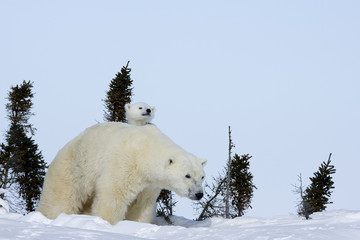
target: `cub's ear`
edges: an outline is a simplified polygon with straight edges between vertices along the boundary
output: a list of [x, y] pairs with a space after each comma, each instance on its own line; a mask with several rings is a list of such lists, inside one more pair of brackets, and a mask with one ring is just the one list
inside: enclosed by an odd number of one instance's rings
[[126, 112], [128, 110], [130, 110], [131, 106], [131, 104], [125, 104], [125, 108]]
[[205, 159], [199, 159], [200, 162], [202, 166], [205, 166], [207, 162], [207, 160]]
[[156, 109], [155, 107], [152, 107], [152, 113], [155, 113]]

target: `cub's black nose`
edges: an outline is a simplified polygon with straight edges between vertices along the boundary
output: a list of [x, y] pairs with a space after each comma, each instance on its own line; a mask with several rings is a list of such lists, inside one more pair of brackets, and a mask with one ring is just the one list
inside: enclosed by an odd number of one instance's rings
[[199, 200], [203, 197], [203, 193], [201, 192], [197, 193], [195, 195], [197, 199], [198, 200]]
[[146, 111], [147, 113], [151, 113], [151, 109], [147, 109]]

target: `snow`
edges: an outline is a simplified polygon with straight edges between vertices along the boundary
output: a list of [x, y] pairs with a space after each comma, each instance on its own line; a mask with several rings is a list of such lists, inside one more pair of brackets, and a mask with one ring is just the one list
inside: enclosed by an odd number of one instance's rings
[[350, 239], [355, 240], [360, 239], [360, 211], [340, 210], [313, 214], [311, 220], [305, 220], [295, 215], [283, 216], [268, 218], [242, 217], [234, 219], [213, 218], [202, 222], [196, 222], [180, 217], [172, 217], [174, 225], [170, 226], [166, 225], [161, 219], [157, 219], [157, 224], [150, 224], [127, 221], [122, 221], [113, 226], [99, 217], [83, 215], [71, 215], [61, 214], [54, 220], [50, 220], [45, 217], [39, 212], [33, 212], [24, 216], [19, 214], [9, 213], [0, 214], [0, 239], [115, 239], [120, 240], [151, 239], [187, 239], [210, 239], [215, 240], [219, 239], [258, 240], [298, 240], [303, 239], [309, 240], [313, 239], [320, 240], [345, 240]]

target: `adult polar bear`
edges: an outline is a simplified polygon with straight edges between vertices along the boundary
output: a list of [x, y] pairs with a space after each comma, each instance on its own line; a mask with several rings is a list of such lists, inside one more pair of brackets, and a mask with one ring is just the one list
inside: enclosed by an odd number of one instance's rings
[[156, 201], [161, 189], [169, 189], [183, 197], [187, 197], [193, 200], [199, 200], [203, 195], [202, 183], [205, 175], [203, 170], [206, 160], [197, 158], [174, 143], [154, 125], [136, 126], [118, 122], [98, 124], [87, 129], [61, 149], [51, 164], [47, 172], [39, 205], [37, 210], [49, 218], [54, 219], [61, 213], [74, 214], [89, 214], [99, 216], [113, 224], [124, 219], [143, 222], [152, 222], [155, 212]]

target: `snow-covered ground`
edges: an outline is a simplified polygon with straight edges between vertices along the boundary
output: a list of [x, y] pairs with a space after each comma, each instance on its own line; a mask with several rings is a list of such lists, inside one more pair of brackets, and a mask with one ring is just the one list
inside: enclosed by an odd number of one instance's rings
[[148, 239], [169, 239], [173, 240], [178, 239], [224, 239], [229, 240], [233, 239], [260, 240], [308, 240], [312, 239], [317, 240], [348, 240], [346, 239], [356, 240], [360, 239], [360, 211], [339, 210], [313, 214], [311, 220], [305, 220], [295, 215], [274, 217], [274, 218], [264, 218], [244, 217], [228, 220], [220, 218], [214, 218], [201, 222], [195, 222], [182, 218], [174, 217], [175, 226], [166, 226], [159, 221], [158, 225], [140, 223], [127, 221], [123, 221], [114, 226], [110, 224], [98, 217], [82, 215], [67, 215], [63, 214], [53, 221], [46, 218], [38, 212], [33, 212], [25, 216], [10, 213], [0, 214], [0, 239], [39, 239], [43, 240], [50, 239], [115, 239], [119, 240]]

